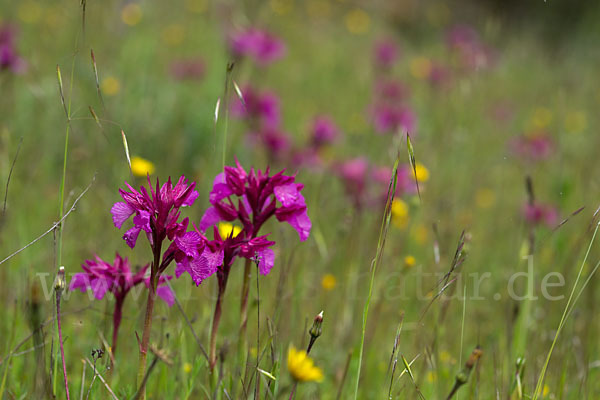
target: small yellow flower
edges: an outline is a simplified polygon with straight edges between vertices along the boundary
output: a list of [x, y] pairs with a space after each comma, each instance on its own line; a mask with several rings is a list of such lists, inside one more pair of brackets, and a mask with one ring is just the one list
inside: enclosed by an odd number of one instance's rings
[[30, 24], [34, 24], [38, 22], [42, 16], [43, 12], [42, 6], [38, 2], [30, 1], [26, 1], [19, 5], [18, 11], [18, 15], [21, 20], [26, 23]]
[[545, 397], [549, 394], [550, 390], [549, 386], [546, 384], [544, 384], [542, 392], [542, 396]]
[[346, 14], [344, 18], [346, 27], [350, 33], [357, 34], [364, 34], [370, 29], [371, 19], [368, 13], [358, 7]]
[[113, 96], [117, 94], [120, 90], [120, 82], [116, 78], [112, 76], [109, 76], [102, 80], [101, 85], [101, 89], [104, 94], [108, 96]]
[[323, 373], [321, 369], [315, 366], [313, 361], [304, 350], [298, 350], [294, 347], [290, 346], [288, 353], [287, 367], [289, 372], [296, 381], [301, 382], [315, 381], [319, 382], [323, 380]]
[[183, 26], [179, 24], [172, 24], [164, 28], [162, 32], [162, 39], [164, 43], [171, 46], [175, 46], [179, 45], [184, 41], [185, 37], [185, 30]]
[[421, 244], [421, 245], [425, 243], [428, 237], [428, 230], [425, 225], [421, 224], [420, 224], [416, 226], [415, 225], [411, 231], [411, 235], [414, 240], [419, 244]]
[[184, 373], [189, 374], [192, 370], [192, 365], [190, 363], [186, 362], [187, 363], [184, 363], [182, 368]]
[[428, 383], [432, 383], [436, 381], [437, 377], [435, 372], [433, 371], [428, 371], [426, 377]]
[[404, 228], [407, 226], [409, 219], [409, 208], [406, 202], [400, 199], [394, 199], [391, 207], [392, 219], [392, 223], [399, 228]]
[[584, 131], [587, 127], [587, 118], [585, 113], [581, 111], [568, 112], [565, 118], [565, 123], [564, 121], [565, 129], [570, 133], [578, 133]]
[[476, 206], [482, 209], [486, 209], [492, 207], [495, 203], [496, 197], [494, 193], [491, 189], [487, 188], [482, 188], [477, 191], [475, 197]]
[[218, 228], [219, 234], [223, 240], [224, 239], [229, 238], [229, 237], [234, 238], [243, 230], [239, 227], [228, 222], [222, 222], [218, 224]]
[[294, 6], [294, 1], [292, 0], [270, 0], [269, 4], [273, 12], [280, 15], [284, 15], [289, 13], [293, 10]]
[[552, 121], [553, 117], [552, 112], [547, 108], [543, 107], [539, 107], [534, 110], [529, 123], [531, 128], [539, 130], [548, 127]]
[[150, 161], [140, 157], [136, 156], [131, 158], [131, 167], [133, 175], [137, 177], [145, 177], [154, 173], [155, 169], [154, 164]]
[[409, 255], [404, 258], [404, 263], [405, 267], [410, 268], [412, 267], [416, 264], [416, 260], [414, 256], [410, 255]]
[[447, 351], [441, 351], [440, 354], [440, 361], [443, 363], [447, 363], [454, 364], [456, 363], [456, 359]]
[[428, 58], [422, 57], [414, 57], [410, 62], [410, 69], [411, 73], [415, 78], [420, 79], [425, 79], [429, 77], [432, 67], [432, 63]]
[[321, 283], [324, 290], [329, 291], [333, 290], [335, 287], [337, 282], [335, 276], [331, 274], [325, 274], [322, 279]]
[[138, 24], [141, 20], [142, 16], [142, 10], [139, 4], [135, 3], [129, 3], [123, 7], [121, 14], [121, 18], [124, 23], [130, 26], [134, 26]]
[[194, 13], [198, 13], [199, 14], [204, 12], [207, 8], [208, 4], [207, 0], [186, 0], [185, 3], [186, 9]]
[[415, 165], [415, 175], [418, 182], [424, 182], [428, 181], [429, 177], [429, 170], [422, 164], [418, 162]]

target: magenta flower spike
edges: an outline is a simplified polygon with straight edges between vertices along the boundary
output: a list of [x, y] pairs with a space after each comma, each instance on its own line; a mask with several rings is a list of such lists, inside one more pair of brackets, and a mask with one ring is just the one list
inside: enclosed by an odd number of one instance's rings
[[[89, 290], [93, 292], [95, 298], [99, 300], [103, 299], [107, 293], [112, 293], [115, 299], [115, 305], [113, 317], [113, 334], [112, 351], [115, 352], [117, 343], [118, 332], [122, 316], [122, 310], [125, 299], [130, 290], [140, 284], [144, 284], [148, 289], [150, 277], [145, 277], [149, 267], [149, 264], [142, 267], [136, 273], [132, 273], [128, 259], [122, 257], [117, 253], [112, 264], [105, 261], [96, 255], [94, 260], [86, 260], [82, 266], [83, 272], [74, 274], [69, 285], [69, 290], [72, 291], [78, 289], [82, 292]], [[166, 281], [171, 279], [171, 276], [161, 276], [159, 280], [159, 285], [157, 291], [157, 295], [165, 301], [170, 306], [174, 305], [174, 295], [170, 288], [167, 286]]]
[[255, 238], [262, 225], [273, 215], [281, 222], [287, 222], [297, 231], [301, 241], [306, 240], [309, 236], [312, 225], [307, 213], [305, 200], [301, 193], [303, 185], [295, 182], [295, 177], [286, 175], [281, 171], [271, 176], [268, 169], [264, 172], [252, 169], [247, 173], [236, 159], [236, 167], [225, 166], [225, 172], [217, 175], [213, 183], [213, 189], [210, 194], [211, 207], [207, 209], [199, 225], [200, 230], [204, 232], [221, 221], [240, 221], [247, 235], [251, 238]]
[[397, 60], [399, 55], [398, 49], [393, 41], [389, 39], [384, 39], [375, 43], [374, 50], [374, 60], [376, 65], [384, 69], [391, 68]]
[[0, 26], [0, 71], [9, 70], [17, 74], [25, 71], [27, 67], [26, 62], [18, 55], [15, 43], [16, 29], [10, 25]]
[[154, 189], [148, 176], [148, 182], [150, 189], [150, 194], [143, 185], [138, 192], [126, 182], [129, 191], [118, 189], [124, 201], [115, 203], [111, 209], [114, 225], [120, 229], [126, 220], [133, 216], [133, 226], [124, 234], [123, 238], [130, 247], [134, 249], [139, 232], [145, 232], [152, 247], [155, 242], [161, 243], [166, 238], [171, 240], [184, 234], [187, 228], [188, 221], [187, 217], [179, 223], [180, 213], [179, 209], [184, 206], [191, 206], [198, 196], [194, 181], [189, 185], [183, 175], [174, 187], [170, 178], [159, 190], [159, 183], [158, 178]]
[[233, 53], [239, 56], [248, 56], [260, 65], [265, 66], [283, 57], [286, 51], [285, 44], [279, 39], [273, 35], [260, 29], [252, 28], [247, 30], [235, 33], [231, 37], [230, 42], [230, 46]]

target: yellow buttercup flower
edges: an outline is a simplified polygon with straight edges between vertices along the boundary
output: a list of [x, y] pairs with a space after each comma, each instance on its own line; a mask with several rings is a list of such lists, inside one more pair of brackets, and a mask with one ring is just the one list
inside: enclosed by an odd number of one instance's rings
[[487, 188], [482, 188], [477, 191], [475, 197], [476, 206], [482, 209], [486, 209], [492, 207], [495, 203], [496, 197], [494, 193], [491, 189]]
[[138, 24], [141, 20], [142, 16], [142, 10], [139, 4], [135, 3], [130, 3], [123, 7], [121, 14], [121, 18], [124, 23], [130, 26], [134, 26]]
[[219, 234], [223, 240], [224, 239], [229, 238], [229, 237], [234, 238], [242, 231], [242, 228], [227, 222], [222, 222], [218, 224], [218, 228]]
[[38, 2], [30, 1], [25, 1], [20, 4], [18, 10], [18, 16], [24, 23], [33, 24], [37, 23], [43, 15], [44, 11], [42, 7]]
[[131, 160], [131, 167], [133, 175], [137, 177], [145, 177], [154, 173], [155, 169], [154, 164], [150, 161], [140, 157], [134, 156]]
[[189, 363], [187, 362], [183, 364], [183, 372], [187, 374], [189, 374], [192, 370], [192, 365]]
[[371, 19], [368, 13], [361, 9], [357, 8], [346, 14], [344, 18], [346, 27], [350, 33], [357, 34], [364, 34], [370, 29]]
[[422, 164], [418, 162], [415, 165], [415, 174], [417, 181], [422, 182], [426, 182], [429, 178], [429, 170]]
[[171, 46], [175, 46], [179, 45], [184, 41], [185, 37], [185, 30], [183, 26], [179, 24], [172, 24], [164, 28], [162, 32], [162, 38], [164, 43]]
[[404, 258], [404, 264], [407, 268], [411, 268], [412, 267], [416, 264], [416, 260], [414, 256], [410, 255], [409, 255]]
[[325, 274], [322, 279], [321, 283], [324, 290], [329, 291], [333, 290], [335, 287], [337, 282], [335, 276], [331, 274]]
[[399, 228], [404, 228], [407, 226], [409, 219], [409, 208], [406, 202], [400, 199], [394, 199], [391, 207], [392, 219], [392, 223]]
[[552, 112], [547, 108], [543, 107], [539, 107], [534, 110], [529, 123], [532, 129], [543, 129], [547, 127], [552, 122], [553, 116]]
[[426, 226], [422, 224], [413, 227], [411, 231], [411, 235], [414, 240], [419, 244], [423, 244], [426, 242], [428, 235], [428, 230]]
[[323, 380], [323, 371], [319, 368], [315, 366], [313, 361], [304, 350], [297, 350], [294, 346], [290, 346], [288, 353], [288, 357], [287, 364], [288, 370], [294, 379], [299, 382], [304, 382], [315, 381], [319, 382]]
[[415, 78], [420, 79], [424, 79], [428, 78], [431, 72], [432, 67], [432, 63], [428, 58], [422, 57], [414, 57], [410, 62], [410, 69], [411, 73]]
[[101, 83], [101, 87], [102, 93], [103, 93], [108, 96], [113, 96], [117, 94], [120, 90], [120, 83], [116, 78], [112, 76], [107, 76]]

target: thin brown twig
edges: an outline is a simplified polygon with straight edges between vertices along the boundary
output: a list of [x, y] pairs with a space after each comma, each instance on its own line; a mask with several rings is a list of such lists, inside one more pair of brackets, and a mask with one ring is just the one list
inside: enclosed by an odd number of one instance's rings
[[17, 150], [10, 168], [7, 180], [3, 205], [2, 213], [2, 217], [3, 219], [6, 211], [9, 184], [10, 182], [14, 167], [16, 163], [20, 150], [23, 141], [23, 137], [21, 137], [18, 144], [17, 149]]
[[75, 210], [76, 206], [79, 201], [87, 192], [91, 187], [95, 181], [95, 174], [91, 182], [81, 194], [76, 198], [71, 207], [63, 216], [60, 220], [56, 222], [46, 231], [23, 247], [17, 250], [2, 260], [0, 262], [2, 264], [26, 249], [40, 240], [44, 237], [52, 232], [69, 216], [71, 212]]
[[88, 358], [85, 358], [85, 360], [90, 367], [94, 370], [94, 376], [98, 378], [104, 385], [107, 390], [111, 395], [113, 399], [118, 400], [118, 398], [113, 391], [99, 372], [95, 369], [94, 365], [90, 362]]

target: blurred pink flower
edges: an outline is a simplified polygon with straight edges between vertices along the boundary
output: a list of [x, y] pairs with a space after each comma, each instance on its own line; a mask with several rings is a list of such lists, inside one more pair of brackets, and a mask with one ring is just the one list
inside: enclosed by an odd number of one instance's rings
[[483, 43], [475, 30], [469, 26], [463, 25], [457, 25], [449, 29], [446, 35], [446, 42], [449, 47], [458, 54], [460, 64], [465, 68], [476, 70], [489, 67], [493, 64], [494, 56], [490, 48]]
[[232, 51], [239, 56], [247, 56], [251, 58], [260, 65], [267, 65], [283, 57], [286, 51], [284, 42], [267, 32], [256, 28], [251, 28], [245, 31], [235, 33], [231, 35], [230, 44]]
[[367, 159], [363, 157], [359, 157], [341, 163], [336, 166], [335, 170], [340, 178], [341, 178], [347, 194], [350, 197], [356, 208], [361, 208], [366, 198], [366, 188], [368, 175], [369, 163]]
[[249, 85], [242, 89], [243, 104], [240, 99], [236, 97], [232, 104], [231, 108], [232, 112], [235, 117], [248, 120], [249, 124], [257, 129], [264, 128], [274, 128], [279, 126], [281, 118], [279, 99], [274, 93], [267, 91], [261, 92]]
[[173, 61], [169, 66], [169, 70], [172, 77], [178, 80], [199, 80], [203, 78], [205, 74], [206, 66], [204, 60], [201, 58], [193, 58], [191, 59], [186, 59]]
[[15, 44], [16, 29], [10, 25], [2, 25], [0, 28], [0, 71], [5, 70], [10, 70], [14, 73], [21, 73], [25, 72], [27, 65], [25, 61], [18, 55]]
[[320, 115], [322, 116], [318, 116], [313, 120], [310, 143], [313, 147], [318, 148], [325, 145], [330, 145], [336, 141], [339, 137], [340, 133], [339, 129], [331, 118], [325, 115]]
[[396, 45], [392, 40], [388, 39], [382, 39], [375, 43], [374, 52], [374, 60], [376, 65], [383, 68], [391, 68], [396, 61], [399, 55], [399, 52]]
[[372, 110], [373, 122], [377, 133], [396, 133], [399, 129], [404, 136], [407, 132], [413, 134], [416, 126], [416, 117], [413, 111], [406, 105], [392, 106], [383, 104], [381, 105], [375, 105]]
[[523, 205], [522, 213], [524, 217], [527, 222], [533, 225], [538, 225], [543, 224], [551, 228], [557, 224], [558, 220], [558, 211], [554, 206], [546, 204], [528, 204]]
[[374, 98], [379, 101], [396, 103], [397, 102], [401, 102], [407, 99], [410, 93], [409, 89], [402, 83], [396, 80], [390, 79], [383, 80], [378, 80], [375, 84]]
[[515, 138], [508, 143], [513, 152], [517, 155], [531, 161], [537, 161], [547, 159], [552, 153], [554, 149], [554, 143], [550, 136], [544, 132], [540, 132], [532, 135], [523, 135]]

